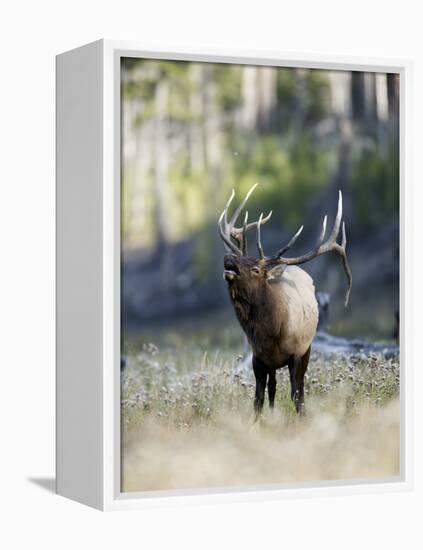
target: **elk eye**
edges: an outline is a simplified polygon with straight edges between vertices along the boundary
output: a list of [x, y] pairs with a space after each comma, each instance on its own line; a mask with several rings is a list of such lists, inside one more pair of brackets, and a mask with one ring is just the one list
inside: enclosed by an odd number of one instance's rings
[[251, 270], [253, 273], [258, 274], [260, 273], [260, 269], [257, 267], [253, 267]]

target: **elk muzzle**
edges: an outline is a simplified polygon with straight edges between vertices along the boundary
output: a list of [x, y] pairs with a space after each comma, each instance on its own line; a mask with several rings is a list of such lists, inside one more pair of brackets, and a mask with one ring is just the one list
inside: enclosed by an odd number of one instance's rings
[[236, 256], [231, 254], [227, 254], [224, 258], [224, 266], [223, 277], [227, 282], [231, 282], [238, 278], [240, 274]]

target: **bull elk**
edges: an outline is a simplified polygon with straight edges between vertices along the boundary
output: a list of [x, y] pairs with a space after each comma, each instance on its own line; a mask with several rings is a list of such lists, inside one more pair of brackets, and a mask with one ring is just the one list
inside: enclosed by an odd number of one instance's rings
[[[256, 183], [249, 191], [228, 222], [228, 211], [235, 195], [233, 191], [218, 221], [219, 232], [228, 252], [225, 256], [223, 277], [227, 281], [229, 294], [239, 322], [253, 351], [253, 368], [256, 381], [254, 408], [257, 419], [263, 408], [266, 385], [268, 389], [269, 406], [273, 410], [276, 390], [276, 369], [288, 366], [290, 375], [291, 394], [297, 413], [304, 412], [304, 379], [310, 356], [311, 344], [315, 335], [318, 322], [318, 310], [313, 279], [299, 266], [327, 252], [334, 251], [340, 255], [348, 281], [345, 302], [347, 307], [352, 284], [352, 277], [346, 253], [346, 240], [345, 223], [342, 223], [342, 244], [337, 242], [342, 220], [342, 194], [339, 190], [338, 210], [330, 236], [325, 240], [327, 220], [325, 215], [316, 247], [302, 256], [288, 258], [283, 255], [294, 245], [303, 229], [303, 225], [287, 244], [271, 257], [265, 256], [261, 242], [261, 227], [270, 220], [272, 211], [265, 217], [261, 214], [258, 221], [250, 222], [246, 211], [242, 227], [236, 227], [237, 220], [247, 201], [257, 186]], [[247, 249], [247, 231], [256, 227], [259, 259], [249, 256]]]

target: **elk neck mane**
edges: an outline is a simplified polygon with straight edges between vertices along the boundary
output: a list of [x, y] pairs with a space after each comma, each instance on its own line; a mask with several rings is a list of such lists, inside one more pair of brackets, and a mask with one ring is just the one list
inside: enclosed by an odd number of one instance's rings
[[[240, 288], [235, 285], [230, 288], [230, 297], [234, 307], [239, 322], [249, 338], [254, 340], [261, 327], [265, 327], [273, 333], [280, 332], [280, 319], [284, 319], [288, 304], [289, 298], [284, 295], [282, 282], [276, 282], [272, 285], [266, 284], [261, 285], [258, 293], [253, 296], [249, 296], [245, 290]], [[279, 325], [277, 326], [279, 320]]]

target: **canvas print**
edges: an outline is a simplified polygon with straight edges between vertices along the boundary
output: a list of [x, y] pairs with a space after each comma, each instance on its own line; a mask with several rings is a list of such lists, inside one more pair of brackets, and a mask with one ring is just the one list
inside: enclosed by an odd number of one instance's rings
[[364, 482], [400, 478], [400, 427], [399, 164], [399, 74], [129, 58], [121, 59], [121, 488], [123, 492], [282, 486], [293, 483]]

